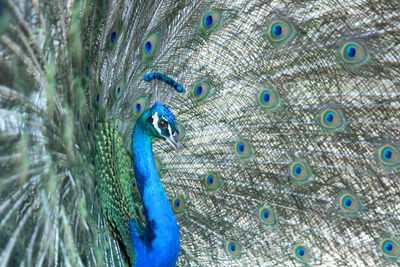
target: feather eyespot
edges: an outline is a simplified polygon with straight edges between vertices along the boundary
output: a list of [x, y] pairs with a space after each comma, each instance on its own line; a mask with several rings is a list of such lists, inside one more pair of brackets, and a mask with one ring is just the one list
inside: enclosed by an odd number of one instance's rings
[[89, 122], [87, 125], [88, 132], [89, 131], [90, 133], [91, 129], [91, 126]]
[[358, 63], [362, 61], [365, 57], [366, 56], [365, 54], [366, 52], [364, 47], [360, 44], [356, 42], [347, 42], [349, 43], [345, 43], [342, 48], [342, 55], [344, 60], [348, 62], [354, 63]]
[[292, 181], [295, 185], [299, 185], [307, 183], [312, 181], [312, 173], [310, 167], [307, 162], [299, 161], [295, 161], [290, 164], [289, 170], [289, 174]]
[[379, 244], [379, 248], [381, 252], [385, 257], [392, 258], [397, 258], [400, 254], [399, 245], [398, 241], [392, 238], [386, 238], [382, 240], [381, 240]]
[[193, 86], [192, 93], [193, 96], [196, 100], [201, 101], [208, 97], [211, 91], [211, 86], [206, 82], [198, 82]]
[[210, 191], [214, 191], [219, 189], [221, 185], [219, 175], [215, 173], [209, 173], [205, 175], [204, 183], [207, 190]]
[[299, 261], [300, 262], [305, 263], [309, 261], [311, 257], [311, 255], [309, 249], [305, 246], [301, 244], [297, 244], [293, 246], [293, 252], [295, 259]]
[[122, 123], [120, 119], [116, 119], [115, 124], [114, 122], [114, 126], [115, 130], [120, 131], [122, 127]]
[[365, 45], [360, 42], [356, 41], [348, 41], [343, 43], [339, 46], [339, 47], [337, 51], [337, 57], [341, 62], [347, 66], [352, 68], [357, 67], [369, 61], [370, 57], [370, 56], [367, 49], [366, 49]]
[[347, 192], [343, 193], [339, 196], [339, 206], [345, 215], [346, 214], [355, 214], [361, 211], [361, 203], [357, 196], [353, 193]]
[[345, 196], [347, 197], [343, 198], [342, 203], [343, 208], [346, 209], [352, 209], [353, 205], [354, 206], [353, 204], [355, 203], [351, 196]]
[[[263, 104], [267, 105], [271, 103], [269, 102], [272, 102], [273, 102], [273, 98], [274, 97], [271, 97], [271, 95], [271, 93], [267, 91], [263, 91], [265, 92], [262, 92], [262, 94], [260, 98]], [[272, 101], [271, 100], [271, 98], [272, 98], [272, 100]]]
[[336, 131], [343, 129], [345, 126], [345, 121], [344, 117], [340, 111], [336, 109], [332, 108], [327, 108], [320, 113], [317, 120], [318, 120], [319, 124], [327, 131], [333, 132]]
[[247, 159], [252, 156], [252, 149], [249, 143], [245, 140], [239, 140], [234, 144], [235, 150], [236, 155], [241, 159]]
[[186, 134], [185, 130], [182, 125], [178, 124], [177, 126], [178, 136], [179, 141], [181, 141], [185, 138], [185, 134]]
[[213, 18], [212, 14], [206, 14], [203, 19], [203, 24], [206, 29], [208, 29], [212, 27], [213, 23]]
[[174, 205], [175, 209], [176, 209], [180, 208], [181, 204], [181, 203], [180, 199], [176, 199], [174, 202]]
[[272, 208], [265, 206], [263, 206], [258, 209], [258, 218], [261, 224], [263, 225], [272, 226], [276, 224], [277, 220], [276, 214], [274, 210]]
[[384, 150], [383, 148], [382, 155], [381, 153], [382, 158], [385, 162], [389, 162], [393, 160], [393, 149], [391, 148], [385, 148]]
[[292, 39], [296, 34], [297, 33], [295, 29], [292, 25], [292, 24], [285, 20], [281, 19], [273, 19], [269, 24], [267, 28], [267, 33], [268, 39], [272, 45], [278, 46], [282, 45]]
[[122, 80], [118, 82], [115, 86], [115, 96], [118, 100], [122, 94], [122, 91], [124, 87], [124, 81]]
[[350, 60], [354, 60], [356, 58], [357, 50], [358, 49], [355, 45], [351, 44], [349, 45], [345, 48], [344, 55], [346, 59]]
[[146, 41], [144, 48], [144, 51], [147, 56], [149, 53], [151, 53], [152, 49], [152, 43], [150, 41]]
[[324, 112], [322, 116], [323, 118], [323, 124], [327, 127], [334, 127], [338, 125], [339, 123], [339, 119], [340, 119], [337, 113], [333, 110], [328, 110]]
[[304, 171], [304, 169], [302, 165], [300, 164], [298, 164], [294, 166], [293, 169], [292, 173], [294, 174], [294, 177], [299, 178], [301, 178], [302, 174]]
[[195, 92], [196, 97], [198, 97], [202, 95], [203, 91], [203, 86], [200, 84], [196, 86], [195, 90], [194, 94]]
[[394, 168], [400, 166], [399, 154], [400, 154], [398, 147], [394, 145], [390, 144], [384, 144], [377, 149], [377, 153], [379, 161], [383, 166], [389, 169]]
[[112, 33], [111, 31], [110, 38], [110, 42], [113, 43], [116, 41], [117, 37], [117, 33], [118, 32], [114, 31]]
[[152, 33], [144, 41], [142, 49], [143, 57], [149, 59], [153, 57], [158, 47], [159, 41], [159, 34], [157, 33]]
[[132, 182], [132, 191], [134, 192], [138, 192], [138, 189], [136, 179], [134, 178]]
[[208, 32], [217, 27], [219, 24], [221, 16], [221, 13], [218, 11], [212, 11], [204, 14], [201, 21], [201, 28], [204, 32]]
[[271, 88], [272, 89], [266, 89], [262, 90], [257, 93], [257, 102], [261, 109], [267, 112], [275, 109], [280, 106], [280, 99], [278, 94], [275, 90]]
[[113, 49], [117, 44], [119, 40], [120, 36], [121, 29], [121, 25], [120, 21], [116, 21], [110, 31], [108, 35], [107, 47], [110, 49]]
[[184, 211], [185, 207], [185, 202], [182, 196], [176, 196], [172, 201], [172, 208], [175, 213], [182, 213]]
[[101, 99], [101, 86], [99, 85], [95, 92], [94, 97], [94, 103], [95, 107], [99, 107]]
[[137, 117], [139, 117], [144, 111], [146, 107], [147, 103], [148, 102], [144, 99], [146, 98], [141, 97], [136, 100], [133, 105], [134, 109], [134, 115]]
[[272, 30], [272, 36], [275, 38], [280, 38], [282, 35], [282, 24], [278, 22], [279, 23], [275, 23], [272, 27], [271, 32]]
[[234, 258], [239, 258], [241, 253], [241, 247], [239, 243], [237, 241], [233, 240], [227, 240], [225, 244], [225, 250], [228, 255]]

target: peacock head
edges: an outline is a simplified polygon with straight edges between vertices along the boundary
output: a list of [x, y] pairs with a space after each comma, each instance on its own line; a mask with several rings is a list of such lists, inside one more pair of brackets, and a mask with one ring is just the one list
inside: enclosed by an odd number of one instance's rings
[[160, 138], [166, 140], [169, 144], [173, 146], [176, 151], [180, 151], [181, 147], [178, 137], [179, 137], [179, 134], [175, 117], [171, 111], [165, 106], [157, 102], [150, 108], [141, 115], [141, 119], [145, 129], [148, 134], [153, 137]]

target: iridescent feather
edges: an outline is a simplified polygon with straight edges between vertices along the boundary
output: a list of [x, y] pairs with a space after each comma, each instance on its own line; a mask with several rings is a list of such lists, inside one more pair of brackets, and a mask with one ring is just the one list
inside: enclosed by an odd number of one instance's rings
[[[136, 122], [157, 101], [166, 106], [176, 117], [176, 130], [183, 149], [178, 153], [162, 139], [153, 141], [154, 166], [150, 169], [158, 174], [167, 197], [166, 207], [170, 207], [179, 225], [180, 249], [177, 266], [395, 266], [400, 263], [400, 185], [400, 81], [399, 2], [395, 0], [384, 1], [332, 0], [176, 1], [148, 0], [128, 1], [105, 0], [87, 1], [0, 0], [0, 266], [126, 266], [138, 261], [131, 230], [141, 237], [152, 224], [139, 192], [141, 179], [134, 176], [132, 131]], [[165, 88], [170, 85], [188, 89], [182, 95]]]

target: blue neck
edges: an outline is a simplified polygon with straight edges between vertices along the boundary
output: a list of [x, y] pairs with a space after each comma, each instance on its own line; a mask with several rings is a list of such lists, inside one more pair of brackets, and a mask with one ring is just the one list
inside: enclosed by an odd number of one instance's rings
[[177, 260], [180, 248], [179, 237], [179, 231], [177, 223], [169, 202], [158, 175], [156, 168], [152, 150], [152, 136], [148, 135], [139, 119], [134, 128], [132, 136], [132, 142], [134, 169], [137, 185], [140, 193], [144, 208], [144, 214], [146, 221], [146, 230], [144, 236], [138, 236], [137, 232], [131, 227], [131, 234], [136, 255], [135, 258], [135, 266], [174, 266]]

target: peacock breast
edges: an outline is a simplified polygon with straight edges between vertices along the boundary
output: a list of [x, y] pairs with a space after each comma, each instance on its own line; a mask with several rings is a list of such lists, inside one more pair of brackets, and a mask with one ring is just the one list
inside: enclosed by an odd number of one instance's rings
[[175, 217], [169, 217], [164, 220], [158, 223], [154, 223], [152, 227], [154, 227], [154, 239], [151, 246], [150, 251], [150, 259], [152, 262], [152, 266], [175, 266], [177, 261], [180, 249], [180, 239], [178, 226]]

